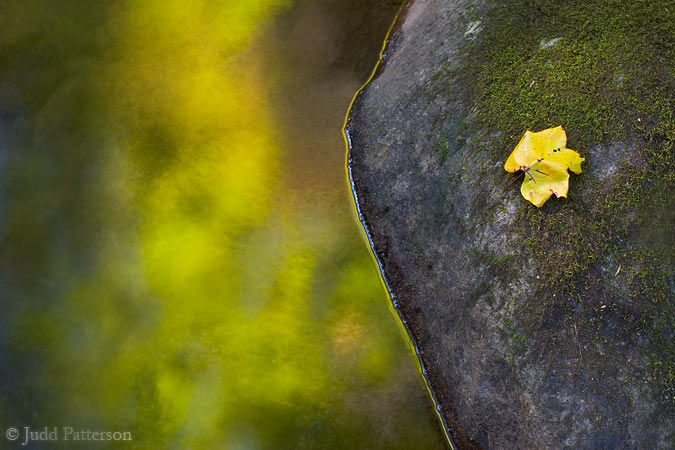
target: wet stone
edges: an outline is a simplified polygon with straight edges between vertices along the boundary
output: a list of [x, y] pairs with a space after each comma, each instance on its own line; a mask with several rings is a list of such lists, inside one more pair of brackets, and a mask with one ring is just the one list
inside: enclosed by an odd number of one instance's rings
[[[675, 132], [672, 107], [675, 22], [674, 14], [641, 1], [629, 7], [610, 1], [535, 2], [508, 0], [497, 6], [480, 1], [418, 0], [409, 5], [388, 45], [387, 56], [376, 77], [359, 95], [349, 117], [352, 177], [362, 214], [399, 309], [420, 351], [423, 364], [453, 439], [460, 449], [634, 449], [674, 448], [675, 384], [675, 253], [675, 166], [671, 143]], [[502, 166], [526, 129], [535, 131], [563, 124], [568, 134], [568, 145], [585, 157], [582, 174], [571, 177], [568, 199], [551, 199], [539, 209], [520, 196], [520, 184]]]

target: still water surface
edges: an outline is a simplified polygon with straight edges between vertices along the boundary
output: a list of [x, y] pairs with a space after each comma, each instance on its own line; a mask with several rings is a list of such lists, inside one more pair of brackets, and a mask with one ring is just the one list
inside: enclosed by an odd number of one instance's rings
[[[0, 5], [0, 303], [0, 427], [57, 427], [133, 433], [132, 443], [88, 442], [78, 448], [191, 449], [443, 449], [444, 439], [415, 362], [390, 310], [374, 265], [358, 229], [344, 172], [344, 145], [339, 131], [350, 99], [371, 70], [399, 1], [317, 0], [4, 0]], [[33, 442], [28, 449], [76, 448], [72, 442]]]

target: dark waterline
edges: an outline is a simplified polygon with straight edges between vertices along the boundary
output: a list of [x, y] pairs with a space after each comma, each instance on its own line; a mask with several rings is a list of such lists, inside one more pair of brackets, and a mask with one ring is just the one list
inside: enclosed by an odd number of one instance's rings
[[416, 357], [427, 390], [434, 404], [438, 419], [442, 426], [445, 437], [449, 446], [453, 450], [457, 448], [453, 440], [441, 409], [440, 404], [431, 386], [419, 348], [399, 307], [395, 294], [392, 290], [388, 281], [381, 261], [377, 254], [374, 243], [361, 209], [352, 172], [352, 142], [349, 129], [351, 110], [361, 93], [384, 66], [387, 47], [391, 37], [404, 17], [408, 1], [400, 6], [395, 18], [387, 33], [379, 54], [378, 62], [372, 70], [370, 76], [354, 95], [346, 114], [343, 126], [343, 132], [346, 148], [345, 167], [355, 210], [369, 248], [371, 255], [376, 263], [381, 281], [390, 300], [392, 308]]

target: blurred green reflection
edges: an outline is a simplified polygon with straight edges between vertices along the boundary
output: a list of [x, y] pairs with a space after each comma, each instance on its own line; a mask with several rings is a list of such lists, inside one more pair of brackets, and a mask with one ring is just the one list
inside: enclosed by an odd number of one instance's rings
[[[339, 130], [351, 95], [366, 77], [397, 2], [257, 0], [68, 0], [4, 0], [0, 5], [0, 286], [2, 299], [0, 372], [3, 380], [0, 427], [72, 426], [76, 429], [132, 431], [133, 442], [33, 443], [28, 448], [236, 449], [394, 448], [443, 449], [443, 438], [415, 364], [387, 306], [387, 300], [355, 222], [343, 170], [344, 151]], [[354, 23], [362, 25], [367, 11], [374, 26], [355, 39]]]

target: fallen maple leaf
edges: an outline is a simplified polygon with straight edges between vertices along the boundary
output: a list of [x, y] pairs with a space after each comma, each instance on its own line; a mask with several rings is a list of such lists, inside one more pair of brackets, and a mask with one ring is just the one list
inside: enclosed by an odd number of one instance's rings
[[525, 177], [521, 189], [521, 195], [539, 208], [554, 194], [558, 197], [566, 197], [568, 191], [569, 181], [568, 169], [578, 174], [582, 172], [581, 164], [584, 160], [578, 153], [566, 147], [567, 136], [561, 125], [538, 132], [526, 131], [524, 135], [507, 160], [504, 167], [506, 171], [511, 172], [524, 171]]

